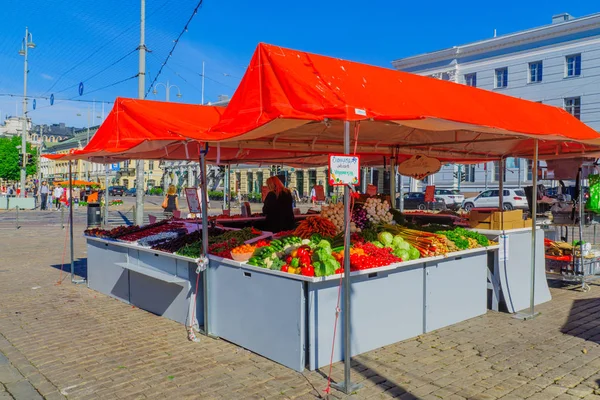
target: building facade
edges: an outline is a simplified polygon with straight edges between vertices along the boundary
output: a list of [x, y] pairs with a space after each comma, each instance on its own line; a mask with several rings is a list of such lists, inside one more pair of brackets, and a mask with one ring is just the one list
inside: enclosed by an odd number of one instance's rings
[[[576, 19], [567, 13], [554, 16], [548, 25], [434, 52], [396, 60], [391, 64], [399, 70], [450, 81], [562, 108], [596, 130], [600, 130], [600, 13]], [[497, 162], [471, 166], [445, 165], [439, 173], [429, 178], [428, 182], [442, 188], [459, 188], [466, 191], [481, 190], [488, 186], [497, 186], [500, 173]], [[508, 158], [504, 177], [506, 187], [517, 187], [531, 185], [531, 161]]]

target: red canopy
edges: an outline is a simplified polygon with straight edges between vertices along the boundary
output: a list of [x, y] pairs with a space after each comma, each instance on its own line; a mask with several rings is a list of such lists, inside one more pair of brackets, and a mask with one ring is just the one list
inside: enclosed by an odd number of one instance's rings
[[210, 132], [226, 132], [221, 139], [236, 141], [246, 148], [265, 148], [265, 139], [274, 142], [271, 149], [307, 149], [309, 143], [313, 151], [340, 151], [343, 138], [342, 121], [361, 121], [358, 136], [359, 152], [363, 154], [389, 152], [392, 147], [399, 147], [401, 153], [423, 153], [456, 159], [497, 158], [504, 156], [531, 156], [533, 146], [532, 138], [540, 138], [540, 156], [567, 156], [598, 149], [592, 145], [600, 138], [598, 133], [561, 109], [467, 86], [416, 75], [264, 44], [259, 44], [240, 85], [220, 121]]
[[362, 164], [380, 164], [383, 157], [395, 154], [427, 154], [443, 161], [476, 162], [508, 156], [529, 157], [533, 154], [533, 138], [539, 138], [540, 158], [544, 159], [588, 155], [599, 150], [600, 135], [561, 109], [466, 86], [401, 72], [268, 45], [260, 44], [228, 108], [118, 98], [109, 116], [85, 149], [50, 158], [83, 158], [103, 163], [129, 159], [195, 159], [205, 143], [211, 143], [207, 161], [227, 163], [282, 163], [301, 166], [326, 165], [327, 154], [343, 152], [343, 121], [354, 121], [353, 146], [363, 157]]

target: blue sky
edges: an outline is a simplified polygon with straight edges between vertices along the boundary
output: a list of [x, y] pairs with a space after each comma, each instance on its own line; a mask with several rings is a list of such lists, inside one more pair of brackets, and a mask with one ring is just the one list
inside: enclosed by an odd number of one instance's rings
[[[445, 1], [413, 2], [375, 0], [370, 2], [351, 0], [307, 0], [299, 2], [265, 0], [257, 2], [237, 0], [205, 0], [157, 82], [176, 84], [184, 97], [176, 98], [177, 88], [171, 89], [171, 100], [200, 104], [202, 60], [205, 64], [205, 101], [216, 101], [219, 94], [232, 95], [257, 44], [264, 42], [386, 67], [395, 59], [491, 37], [495, 28], [499, 35], [548, 24], [553, 14], [564, 12], [579, 16], [600, 12], [600, 8], [590, 1], [568, 4], [554, 0], [539, 3], [528, 9], [522, 1], [503, 0], [502, 7], [495, 5], [471, 7], [467, 3], [457, 4]], [[65, 123], [82, 127], [87, 125], [88, 106], [92, 110], [93, 104], [66, 100], [97, 100], [92, 124], [101, 122], [101, 101], [105, 102], [105, 115], [116, 96], [137, 97], [137, 79], [131, 79], [107, 88], [103, 88], [137, 74], [138, 55], [135, 49], [139, 42], [139, 0], [107, 0], [100, 2], [55, 0], [30, 0], [24, 8], [19, 0], [2, 0], [3, 22], [0, 32], [0, 111], [3, 116], [21, 113], [21, 98], [5, 96], [23, 93], [23, 58], [17, 54], [27, 25], [37, 46], [30, 54], [28, 95], [37, 100], [37, 109], [29, 111], [35, 123]], [[196, 4], [196, 0], [147, 0], [146, 42], [152, 52], [147, 58], [147, 89]], [[160, 85], [157, 96], [150, 92], [147, 98], [164, 100], [165, 90]], [[79, 82], [84, 82], [84, 96], [78, 96], [77, 88]], [[53, 93], [56, 99], [54, 107], [44, 98]]]

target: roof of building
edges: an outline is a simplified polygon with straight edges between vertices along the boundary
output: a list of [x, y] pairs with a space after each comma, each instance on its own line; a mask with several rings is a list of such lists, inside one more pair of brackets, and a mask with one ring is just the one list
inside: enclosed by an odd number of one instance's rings
[[[45, 142], [46, 153], [53, 153], [58, 151], [67, 150], [74, 148], [84, 147], [87, 143], [88, 136], [88, 132], [87, 128], [75, 131], [73, 137], [63, 141], [54, 143]], [[89, 127], [89, 134], [90, 140], [96, 132], [100, 126]]]
[[[600, 13], [596, 13], [584, 17], [574, 18], [567, 14], [560, 14], [553, 17], [553, 23], [534, 28], [498, 36], [448, 48], [432, 52], [406, 57], [392, 61], [393, 66], [398, 69], [403, 69], [418, 65], [481, 53], [492, 50], [496, 50], [513, 46], [518, 43], [519, 44], [538, 41], [544, 39], [548, 39], [574, 33], [600, 28]], [[563, 22], [555, 22], [557, 17], [568, 16]]]

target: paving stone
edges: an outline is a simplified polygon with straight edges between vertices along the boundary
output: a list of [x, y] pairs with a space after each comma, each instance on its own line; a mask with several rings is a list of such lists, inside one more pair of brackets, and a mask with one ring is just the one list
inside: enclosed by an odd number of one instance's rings
[[8, 383], [6, 386], [7, 391], [13, 396], [15, 400], [43, 400], [42, 396], [41, 396], [29, 382], [25, 381], [19, 381], [21, 382]]
[[10, 365], [0, 365], [0, 382], [5, 384], [17, 382], [23, 380], [24, 378], [15, 368]]
[[567, 393], [578, 397], [583, 398], [591, 394], [595, 391], [591, 387], [583, 385], [579, 385], [575, 387], [568, 390]]

